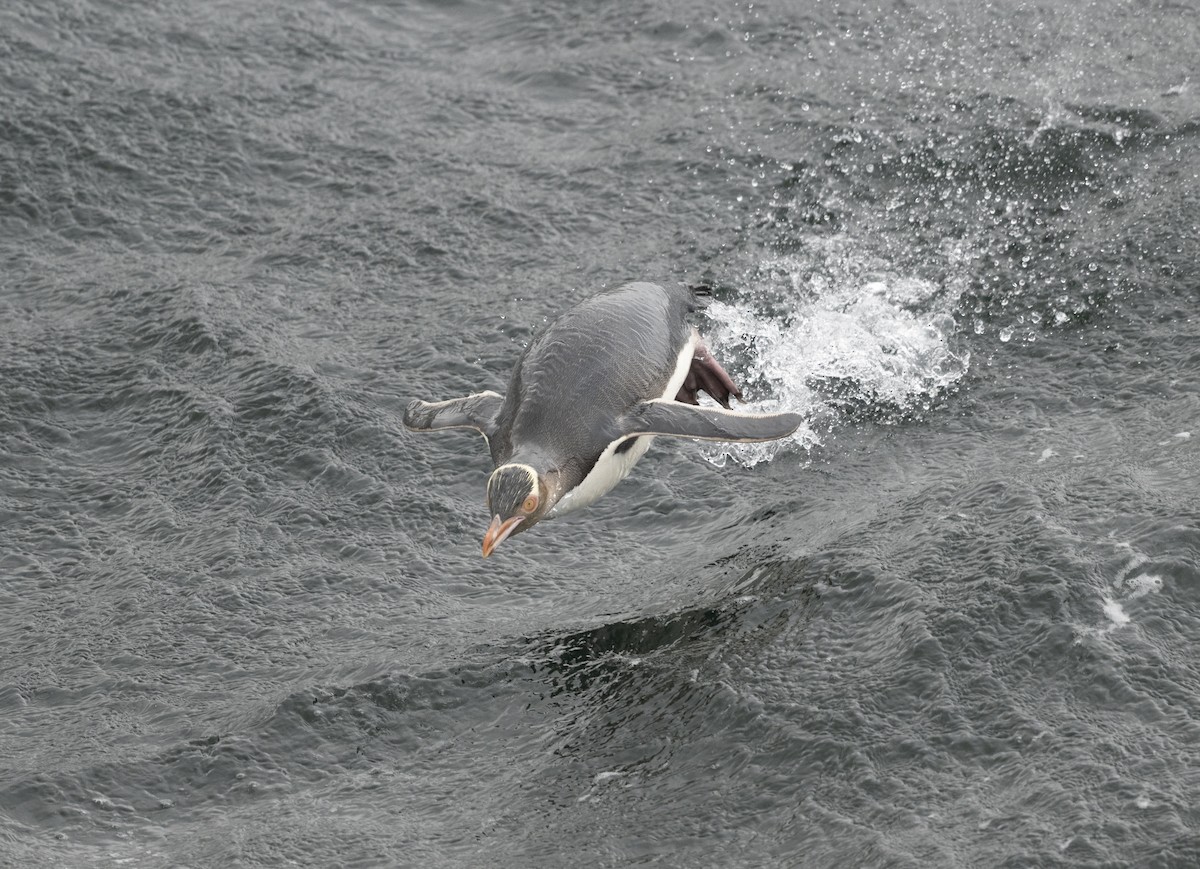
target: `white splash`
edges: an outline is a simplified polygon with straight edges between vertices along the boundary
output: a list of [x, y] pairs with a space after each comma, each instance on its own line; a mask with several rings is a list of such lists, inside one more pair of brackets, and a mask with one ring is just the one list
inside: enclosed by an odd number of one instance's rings
[[1163, 577], [1157, 574], [1136, 572], [1150, 560], [1143, 554], [1134, 552], [1121, 570], [1115, 576], [1110, 593], [1102, 594], [1102, 609], [1110, 623], [1105, 630], [1110, 631], [1128, 624], [1132, 619], [1125, 610], [1123, 604], [1160, 591], [1164, 584]]
[[760, 283], [749, 287], [738, 305], [713, 301], [708, 308], [707, 339], [721, 358], [741, 360], [741, 384], [752, 400], [738, 407], [750, 412], [799, 411], [810, 421], [787, 440], [762, 444], [713, 444], [704, 446], [704, 457], [720, 467], [729, 459], [748, 467], [773, 458], [782, 448], [809, 448], [821, 442], [813, 426], [827, 424], [839, 407], [830, 390], [857, 403], [904, 414], [927, 409], [934, 398], [965, 375], [970, 355], [951, 348], [956, 325], [949, 311], [957, 296], [928, 281], [912, 277], [872, 274], [869, 279], [860, 277], [839, 248], [819, 258], [783, 258], [762, 263]]
[[623, 771], [605, 771], [596, 774], [593, 779], [592, 783], [587, 792], [577, 797], [577, 802], [585, 802], [595, 797], [599, 788], [609, 781], [626, 776], [628, 774]]
[[1127, 599], [1136, 599], [1150, 593], [1162, 591], [1163, 583], [1163, 578], [1155, 574], [1145, 574], [1128, 578], [1123, 583], [1128, 590]]
[[1053, 456], [1057, 455], [1056, 451], [1051, 448], [1045, 448], [1037, 461], [1038, 464], [1044, 463]]
[[1126, 624], [1131, 620], [1119, 602], [1108, 596], [1103, 596], [1103, 612], [1112, 624], [1113, 627], [1120, 627]]
[[1120, 631], [1135, 621], [1141, 604], [1133, 603], [1151, 594], [1160, 593], [1166, 584], [1162, 575], [1145, 570], [1151, 560], [1148, 556], [1135, 550], [1131, 543], [1113, 540], [1111, 532], [1108, 538], [1118, 551], [1127, 554], [1127, 558], [1110, 582], [1106, 582], [1102, 588], [1098, 589], [1104, 621], [1099, 624], [1075, 626], [1075, 643], [1079, 644], [1089, 637], [1099, 638]]

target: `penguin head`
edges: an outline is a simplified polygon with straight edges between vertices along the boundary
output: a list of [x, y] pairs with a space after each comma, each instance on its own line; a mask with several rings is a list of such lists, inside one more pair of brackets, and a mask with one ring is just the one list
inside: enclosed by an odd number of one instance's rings
[[489, 511], [493, 517], [483, 542], [483, 556], [487, 558], [497, 546], [511, 535], [526, 530], [546, 515], [554, 502], [545, 475], [541, 475], [530, 465], [518, 463], [508, 463], [497, 468], [491, 475], [488, 481], [487, 491]]

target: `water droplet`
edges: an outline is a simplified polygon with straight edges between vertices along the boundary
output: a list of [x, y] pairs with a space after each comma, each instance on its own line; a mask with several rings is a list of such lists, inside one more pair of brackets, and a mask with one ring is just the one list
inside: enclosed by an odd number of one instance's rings
[[1089, 262], [1087, 267], [1089, 272], [1094, 272], [1098, 270], [1098, 265], [1094, 262]]
[[1003, 342], [1007, 342], [1011, 340], [1013, 333], [1011, 328], [1003, 328], [999, 333], [1000, 340]]

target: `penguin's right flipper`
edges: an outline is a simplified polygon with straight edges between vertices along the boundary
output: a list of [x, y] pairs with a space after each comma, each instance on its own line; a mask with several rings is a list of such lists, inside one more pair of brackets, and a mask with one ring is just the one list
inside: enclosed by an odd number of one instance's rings
[[738, 442], [758, 442], [779, 439], [792, 434], [804, 420], [798, 413], [751, 414], [716, 408], [695, 406], [667, 399], [655, 399], [638, 404], [622, 421], [622, 433], [627, 437], [641, 434], [686, 437], [708, 440]]
[[450, 429], [474, 429], [490, 439], [494, 433], [496, 420], [504, 400], [502, 396], [492, 391], [487, 391], [441, 402], [429, 402], [414, 400], [407, 405], [402, 423], [410, 430], [423, 432]]

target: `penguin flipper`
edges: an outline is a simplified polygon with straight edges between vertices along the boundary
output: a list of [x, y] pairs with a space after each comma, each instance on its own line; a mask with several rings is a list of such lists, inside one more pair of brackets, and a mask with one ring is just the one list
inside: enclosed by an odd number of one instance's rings
[[486, 391], [459, 398], [439, 402], [411, 401], [406, 408], [403, 420], [405, 427], [412, 431], [426, 432], [448, 429], [474, 429], [490, 439], [495, 429], [495, 422], [504, 400], [502, 396], [492, 391]]
[[668, 399], [655, 399], [638, 404], [623, 420], [623, 433], [628, 437], [642, 434], [684, 437], [718, 441], [749, 442], [769, 441], [785, 437], [794, 432], [804, 420], [798, 413], [750, 414], [717, 408], [695, 406]]

